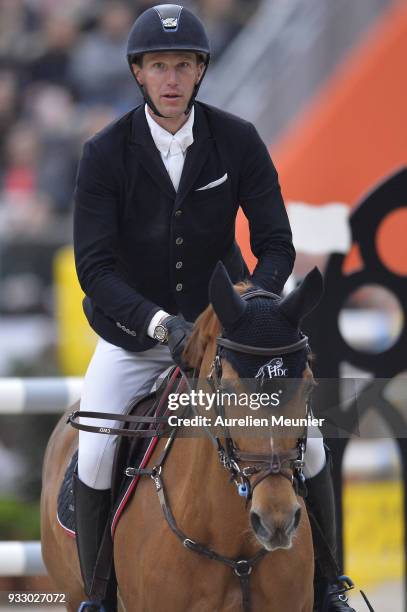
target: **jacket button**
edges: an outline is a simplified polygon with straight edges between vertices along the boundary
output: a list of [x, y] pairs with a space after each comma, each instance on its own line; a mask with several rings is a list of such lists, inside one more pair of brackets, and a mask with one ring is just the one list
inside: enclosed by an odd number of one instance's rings
[[175, 216], [178, 217], [182, 215], [182, 211], [183, 210], [179, 209], [175, 211]]
[[176, 291], [178, 292], [182, 291], [183, 285], [180, 283], [179, 282], [176, 286]]
[[175, 243], [176, 241], [176, 245], [181, 245], [183, 242], [183, 238], [181, 237], [177, 237]]
[[176, 261], [176, 269], [178, 269], [182, 268], [183, 264], [183, 262], [182, 261], [178, 261], [177, 263]]

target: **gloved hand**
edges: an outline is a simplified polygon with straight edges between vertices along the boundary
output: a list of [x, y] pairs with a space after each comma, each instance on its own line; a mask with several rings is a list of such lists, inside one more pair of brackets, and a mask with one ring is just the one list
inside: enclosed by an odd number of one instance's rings
[[162, 321], [168, 331], [168, 339], [167, 343], [174, 361], [182, 370], [187, 370], [188, 368], [187, 364], [182, 361], [182, 354], [185, 348], [188, 339], [191, 333], [193, 327], [192, 323], [185, 321], [182, 317], [176, 316], [171, 316]]

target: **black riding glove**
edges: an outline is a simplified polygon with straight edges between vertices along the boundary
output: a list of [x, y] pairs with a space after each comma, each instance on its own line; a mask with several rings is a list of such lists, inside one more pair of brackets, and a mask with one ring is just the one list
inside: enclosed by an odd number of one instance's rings
[[185, 348], [188, 339], [191, 333], [193, 327], [192, 323], [186, 321], [182, 318], [178, 316], [171, 316], [164, 320], [163, 323], [168, 331], [168, 338], [167, 342], [174, 362], [183, 370], [187, 370], [188, 368], [187, 364], [182, 361], [182, 354]]

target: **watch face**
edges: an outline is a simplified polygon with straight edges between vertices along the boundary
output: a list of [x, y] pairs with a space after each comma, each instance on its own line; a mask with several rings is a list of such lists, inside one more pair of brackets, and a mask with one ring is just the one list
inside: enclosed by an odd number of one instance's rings
[[157, 325], [154, 331], [154, 334], [155, 338], [161, 342], [165, 340], [167, 336], [167, 332], [166, 328], [162, 325]]

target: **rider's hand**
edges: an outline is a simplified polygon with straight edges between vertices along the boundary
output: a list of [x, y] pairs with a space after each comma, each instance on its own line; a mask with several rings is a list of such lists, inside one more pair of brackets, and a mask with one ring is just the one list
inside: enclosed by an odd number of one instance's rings
[[186, 321], [181, 317], [177, 316], [169, 316], [161, 323], [168, 329], [168, 337], [167, 341], [173, 360], [180, 368], [184, 370], [188, 369], [188, 365], [182, 361], [182, 354], [185, 348], [188, 339], [193, 327], [193, 324]]

